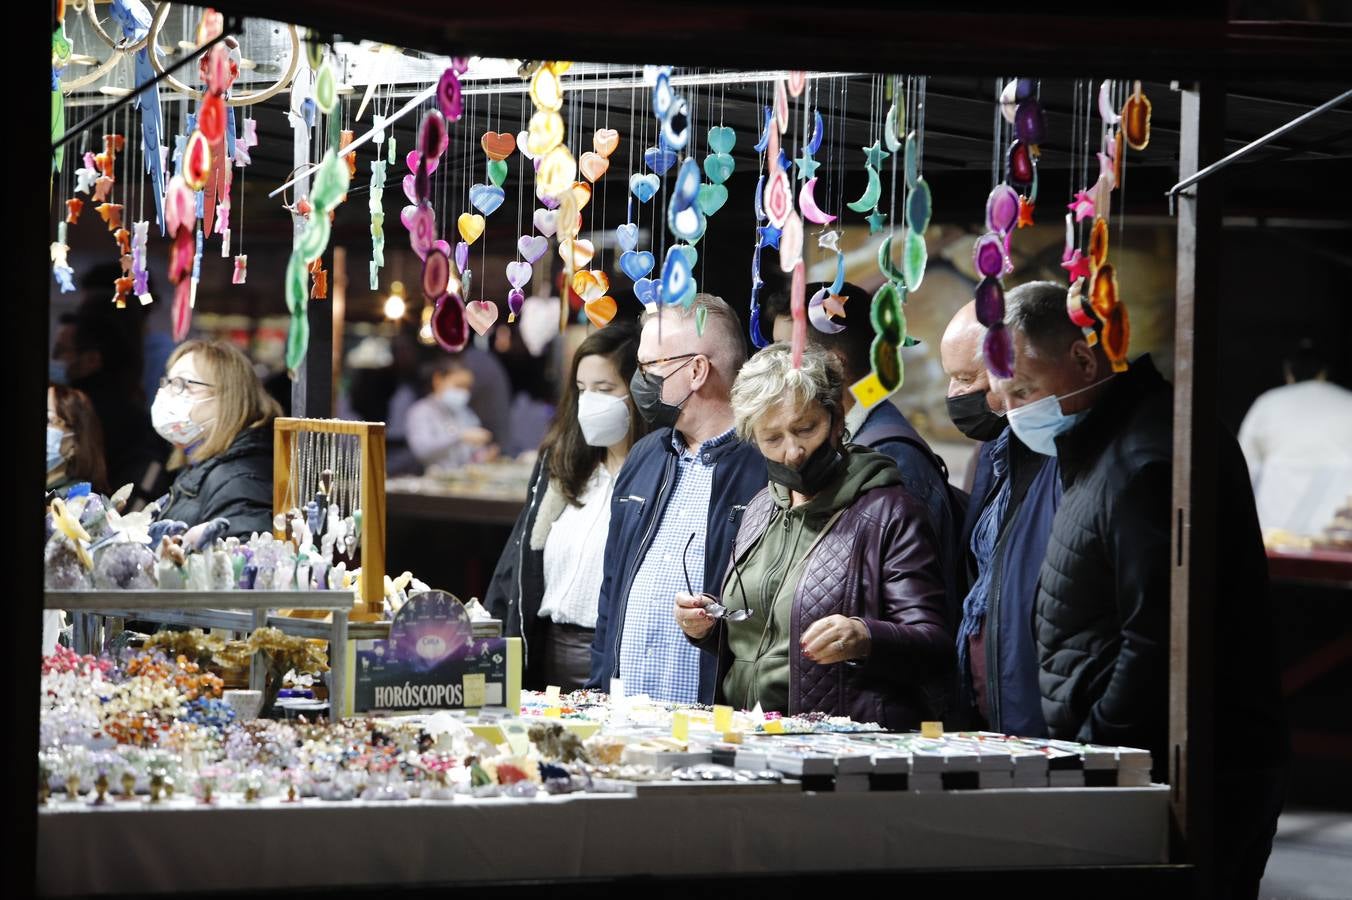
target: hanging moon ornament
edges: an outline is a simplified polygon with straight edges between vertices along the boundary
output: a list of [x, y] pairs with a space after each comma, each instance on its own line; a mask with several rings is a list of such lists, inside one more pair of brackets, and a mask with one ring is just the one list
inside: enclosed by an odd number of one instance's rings
[[824, 307], [824, 302], [831, 293], [827, 288], [821, 288], [808, 300], [807, 311], [809, 321], [818, 331], [828, 334], [836, 334], [845, 330], [846, 326], [833, 320], [828, 314]]
[[821, 210], [816, 203], [814, 193], [818, 178], [814, 177], [805, 181], [798, 195], [799, 207], [804, 218], [816, 224], [829, 224], [835, 221], [837, 217]]
[[878, 172], [870, 166], [865, 165], [868, 176], [868, 185], [863, 195], [857, 200], [846, 205], [855, 212], [865, 212], [875, 208], [881, 195], [881, 184]]
[[886, 114], [884, 125], [884, 141], [887, 148], [890, 152], [895, 153], [901, 149], [902, 142], [898, 134], [898, 126], [899, 106], [894, 102]]

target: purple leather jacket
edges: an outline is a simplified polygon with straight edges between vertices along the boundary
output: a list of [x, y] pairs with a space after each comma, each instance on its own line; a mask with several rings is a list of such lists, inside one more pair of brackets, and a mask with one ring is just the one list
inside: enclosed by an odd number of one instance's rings
[[[952, 625], [947, 621], [942, 569], [936, 550], [938, 543], [922, 505], [900, 485], [867, 489], [845, 509], [827, 533], [821, 536], [806, 562], [794, 596], [791, 622], [789, 714], [817, 711], [880, 724], [891, 730], [915, 729], [922, 720], [941, 718], [949, 679], [956, 663]], [[867, 659], [823, 666], [809, 661], [796, 651], [802, 634], [814, 622], [833, 613], [861, 619], [869, 630], [872, 648]], [[748, 504], [735, 540], [732, 560], [739, 563], [769, 525], [774, 505], [767, 488], [762, 490]], [[719, 656], [718, 696], [722, 703], [722, 682], [732, 660], [722, 624], [697, 644]]]

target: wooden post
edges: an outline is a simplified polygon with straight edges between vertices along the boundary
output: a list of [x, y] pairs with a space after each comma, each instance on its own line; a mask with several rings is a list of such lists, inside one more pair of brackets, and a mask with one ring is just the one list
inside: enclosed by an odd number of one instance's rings
[[361, 435], [363, 521], [361, 542], [362, 552], [362, 597], [366, 607], [365, 616], [377, 621], [383, 613], [384, 579], [386, 574], [385, 529], [386, 522], [384, 477], [386, 470], [385, 424], [373, 423]]
[[[1198, 896], [1210, 895], [1213, 877], [1214, 714], [1215, 653], [1212, 624], [1217, 613], [1216, 574], [1218, 564], [1216, 447], [1219, 424], [1217, 412], [1221, 185], [1207, 180], [1180, 195], [1178, 204], [1173, 476], [1174, 556], [1171, 583], [1170, 777], [1176, 860], [1196, 865]], [[1180, 181], [1221, 156], [1223, 146], [1225, 93], [1220, 81], [1209, 80], [1183, 86], [1181, 97]]]

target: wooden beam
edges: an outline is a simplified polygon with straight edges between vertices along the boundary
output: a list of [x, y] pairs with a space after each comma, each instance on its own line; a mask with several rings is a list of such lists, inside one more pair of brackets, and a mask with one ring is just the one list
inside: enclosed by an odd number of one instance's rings
[[[1173, 485], [1174, 555], [1171, 583], [1170, 775], [1176, 859], [1196, 865], [1198, 895], [1209, 895], [1213, 869], [1214, 750], [1215, 728], [1213, 708], [1215, 661], [1213, 620], [1216, 614], [1218, 480], [1215, 465], [1219, 421], [1217, 413], [1221, 211], [1221, 182], [1213, 180], [1193, 187], [1178, 198]], [[1224, 86], [1218, 79], [1184, 85], [1181, 106], [1180, 181], [1222, 156], [1225, 107]]]

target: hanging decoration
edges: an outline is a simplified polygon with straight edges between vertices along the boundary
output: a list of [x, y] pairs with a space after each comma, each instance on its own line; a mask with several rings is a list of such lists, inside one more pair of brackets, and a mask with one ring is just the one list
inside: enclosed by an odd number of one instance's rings
[[73, 282], [73, 269], [68, 263], [67, 224], [64, 220], [57, 224], [57, 238], [50, 246], [50, 257], [52, 265], [53, 275], [59, 287], [61, 293], [68, 293], [76, 291]]
[[[879, 140], [864, 150], [874, 171], [880, 171], [887, 152], [892, 154], [892, 189], [889, 215], [883, 215], [876, 202], [869, 218], [871, 232], [890, 220], [893, 229], [878, 247], [878, 266], [885, 279], [872, 298], [869, 316], [875, 335], [870, 347], [870, 374], [850, 386], [851, 393], [864, 408], [870, 408], [897, 391], [904, 382], [903, 349], [918, 342], [908, 334], [905, 307], [909, 294], [921, 285], [928, 257], [923, 235], [930, 222], [932, 203], [929, 187], [922, 174], [922, 142], [924, 131], [925, 82], [923, 78], [904, 92], [895, 77], [887, 87], [891, 94], [891, 103], [882, 115], [883, 140], [891, 150], [883, 151]], [[902, 266], [895, 265], [892, 250], [898, 217], [904, 221]], [[898, 178], [896, 172], [896, 152], [902, 152], [901, 211], [897, 211]], [[875, 90], [877, 110], [886, 99], [882, 83]], [[909, 121], [915, 126], [901, 139], [897, 131]], [[821, 319], [832, 311], [823, 297]], [[843, 284], [843, 271], [837, 271], [837, 284]]]
[[976, 241], [973, 250], [974, 269], [981, 278], [974, 291], [977, 319], [988, 329], [982, 346], [988, 370], [999, 378], [1010, 378], [1013, 373], [1013, 345], [1004, 321], [1005, 307], [1002, 278], [1014, 270], [1009, 254], [1012, 233], [1023, 219], [1029, 219], [1036, 200], [1036, 163], [1045, 133], [1044, 117], [1038, 98], [1039, 83], [1034, 79], [1017, 78], [1004, 85], [999, 96], [995, 143], [997, 150], [1000, 143], [1000, 118], [1013, 127], [1014, 137], [1005, 154], [1004, 179], [993, 186], [986, 203], [986, 233]]
[[[1098, 86], [1096, 106], [1100, 121], [1100, 138], [1097, 151], [1098, 173], [1094, 183], [1076, 192], [1068, 208], [1062, 266], [1068, 270], [1067, 312], [1072, 321], [1085, 331], [1087, 341], [1100, 343], [1114, 371], [1126, 371], [1130, 340], [1130, 322], [1125, 304], [1121, 302], [1115, 267], [1108, 259], [1112, 192], [1122, 185], [1126, 148], [1140, 150], [1149, 145], [1151, 103], [1142, 91], [1141, 82], [1136, 80], [1117, 113], [1114, 98], [1122, 93], [1122, 85], [1106, 79]], [[1090, 101], [1085, 97], [1085, 147], [1082, 170], [1088, 173], [1089, 113]], [[1079, 222], [1090, 220], [1086, 252], [1079, 247]]]
[[134, 54], [133, 78], [137, 89], [143, 88], [133, 101], [141, 116], [142, 151], [146, 173], [150, 176], [150, 187], [161, 235], [165, 234], [166, 225], [163, 212], [164, 172], [160, 149], [162, 145], [162, 126], [158, 84], [151, 84], [156, 78], [149, 58], [150, 50], [147, 39], [153, 16], [140, 0], [112, 0], [110, 14], [120, 27], [125, 44], [142, 46]]

